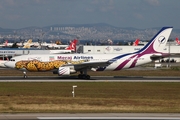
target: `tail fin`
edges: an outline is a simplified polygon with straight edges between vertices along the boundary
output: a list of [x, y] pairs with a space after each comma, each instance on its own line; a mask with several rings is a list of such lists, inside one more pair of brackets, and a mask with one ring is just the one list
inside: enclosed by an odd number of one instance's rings
[[136, 39], [134, 43], [133, 42], [133, 46], [138, 46], [139, 42], [139, 39]]
[[180, 44], [180, 42], [178, 38], [176, 38], [176, 41], [179, 46]]
[[6, 40], [4, 44], [6, 47], [8, 44], [8, 40]]
[[32, 39], [29, 39], [25, 45], [24, 44], [23, 48], [30, 48], [32, 46], [30, 46], [32, 42]]
[[76, 51], [76, 45], [78, 41], [79, 40], [74, 39], [66, 49], [67, 50]]
[[140, 50], [136, 53], [139, 53], [146, 54], [159, 53], [163, 53], [163, 50], [165, 47], [170, 35], [173, 28], [174, 27], [163, 27], [148, 43]]

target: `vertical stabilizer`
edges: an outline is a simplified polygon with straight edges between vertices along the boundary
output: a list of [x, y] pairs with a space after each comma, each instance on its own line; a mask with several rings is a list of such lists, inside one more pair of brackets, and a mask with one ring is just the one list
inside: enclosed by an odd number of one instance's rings
[[157, 53], [163, 53], [163, 51], [165, 47], [171, 33], [173, 27], [164, 27], [149, 41], [151, 42], [149, 42], [139, 51], [137, 52], [141, 53], [144, 52], [142, 53], [147, 54], [150, 53], [148, 54]]
[[31, 47], [32, 39], [29, 39], [25, 45], [24, 44], [23, 48], [30, 48]]
[[70, 50], [75, 52], [76, 50], [76, 45], [78, 41], [79, 40], [74, 39], [66, 49], [66, 50]]
[[176, 41], [179, 46], [180, 44], [180, 42], [178, 38], [176, 38]]
[[133, 46], [138, 46], [139, 42], [139, 39], [136, 39], [134, 43], [133, 42]]

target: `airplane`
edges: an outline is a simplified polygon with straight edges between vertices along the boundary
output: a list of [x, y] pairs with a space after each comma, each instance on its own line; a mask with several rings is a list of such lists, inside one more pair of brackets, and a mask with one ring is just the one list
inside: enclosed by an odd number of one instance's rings
[[180, 41], [177, 37], [176, 39], [177, 45], [180, 45]]
[[90, 79], [90, 75], [86, 74], [88, 70], [99, 71], [103, 71], [108, 70], [115, 71], [119, 70], [132, 68], [138, 66], [152, 62], [152, 61], [160, 59], [169, 56], [169, 53], [165, 53], [164, 50], [166, 44], [172, 31], [173, 27], [163, 27], [143, 48], [138, 51], [132, 53], [118, 54], [58, 54], [30, 55], [24, 55], [11, 58], [10, 61], [5, 62], [4, 65], [9, 68], [14, 68], [18, 70], [22, 70], [24, 74], [24, 78], [27, 78], [26, 71], [36, 72], [41, 71], [52, 71], [60, 76], [74, 74], [72, 73], [80, 72], [80, 73], [77, 78], [84, 79]]
[[21, 48], [19, 47], [26, 48], [30, 48], [32, 44], [32, 39], [29, 39], [27, 42], [23, 43], [17, 43], [19, 42], [12, 43], [8, 43], [8, 40], [4, 41], [6, 42], [1, 45], [0, 46], [4, 47], [13, 48]]
[[67, 53], [76, 52], [76, 45], [78, 41], [79, 40], [74, 39], [70, 44], [71, 45], [67, 46], [63, 51], [62, 49], [58, 50], [50, 50], [50, 53], [54, 54], [63, 53]]
[[0, 44], [0, 47], [10, 47], [14, 44], [12, 43], [8, 43], [8, 40], [5, 40], [3, 44]]
[[138, 46], [139, 42], [139, 39], [136, 39], [132, 46]]
[[41, 43], [41, 46], [50, 48], [51, 49], [55, 49], [53, 48], [58, 49], [63, 49], [69, 46], [67, 45], [65, 45], [53, 43], [49, 43], [43, 42], [45, 43]]

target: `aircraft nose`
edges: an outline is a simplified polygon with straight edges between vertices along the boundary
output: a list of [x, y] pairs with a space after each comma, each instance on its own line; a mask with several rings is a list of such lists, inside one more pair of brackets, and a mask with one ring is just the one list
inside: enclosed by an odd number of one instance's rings
[[3, 64], [6, 62], [8, 61], [6, 61], [0, 60], [0, 67], [7, 67]]
[[4, 65], [9, 68], [15, 68], [15, 62], [13, 61], [7, 61], [9, 62], [5, 62]]

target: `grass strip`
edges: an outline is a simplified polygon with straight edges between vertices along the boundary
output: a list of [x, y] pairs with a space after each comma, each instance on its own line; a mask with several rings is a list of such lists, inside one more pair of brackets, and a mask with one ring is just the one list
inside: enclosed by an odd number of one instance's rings
[[[152, 82], [147, 82], [143, 83], [139, 82], [86, 82], [57, 82], [53, 83], [49, 82], [13, 82], [4, 82], [0, 84], [0, 113], [37, 112], [47, 112], [70, 113], [116, 113], [120, 113], [124, 112], [129, 113], [133, 112], [134, 113], [180, 113], [180, 83], [174, 83]], [[72, 97], [72, 86], [77, 84], [77, 88], [75, 88], [75, 98]]]

